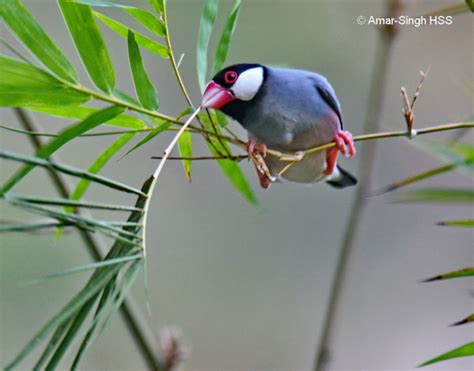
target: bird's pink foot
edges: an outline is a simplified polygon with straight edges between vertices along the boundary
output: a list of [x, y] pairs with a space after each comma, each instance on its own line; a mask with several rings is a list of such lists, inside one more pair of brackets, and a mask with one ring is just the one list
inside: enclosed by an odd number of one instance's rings
[[257, 143], [255, 139], [252, 139], [247, 142], [247, 151], [249, 155], [249, 158], [252, 158], [258, 175], [260, 184], [263, 189], [268, 189], [270, 185], [274, 180], [269, 171], [263, 159], [267, 153], [267, 147], [265, 144]]
[[259, 143], [254, 139], [250, 139], [247, 143], [246, 145], [248, 154], [251, 155], [259, 154], [263, 157], [266, 157], [267, 150], [267, 146], [265, 144]]
[[339, 131], [333, 140], [336, 145], [327, 152], [326, 160], [327, 164], [325, 172], [324, 171], [325, 175], [331, 175], [334, 171], [336, 165], [339, 152], [349, 157], [353, 157], [356, 152], [353, 139], [351, 133], [347, 131]]

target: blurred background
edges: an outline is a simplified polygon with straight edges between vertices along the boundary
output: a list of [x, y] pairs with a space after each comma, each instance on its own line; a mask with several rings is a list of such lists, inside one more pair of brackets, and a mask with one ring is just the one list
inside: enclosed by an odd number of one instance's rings
[[[179, 327], [192, 352], [183, 369], [208, 371], [227, 370], [308, 370], [312, 367], [354, 189], [336, 190], [324, 185], [276, 184], [268, 191], [260, 190], [252, 164], [242, 163], [263, 207], [261, 212], [246, 203], [233, 188], [214, 162], [194, 162], [192, 184], [186, 182], [180, 161], [166, 166], [152, 203], [151, 226], [147, 232], [147, 264], [148, 296], [153, 312], [147, 323], [155, 335], [168, 324]], [[361, 223], [348, 273], [350, 282], [344, 291], [332, 346], [331, 370], [411, 370], [427, 359], [473, 340], [473, 326], [447, 327], [474, 310], [472, 279], [463, 279], [422, 285], [419, 280], [473, 264], [473, 229], [436, 227], [436, 220], [473, 218], [473, 208], [458, 206], [393, 203], [397, 195], [370, 198]], [[227, 63], [254, 62], [312, 70], [327, 75], [341, 101], [346, 128], [355, 135], [362, 134], [378, 32], [374, 26], [356, 24], [357, 16], [384, 16], [384, 1], [318, 0], [245, 0]], [[386, 94], [382, 109], [381, 130], [396, 130], [404, 128], [399, 87], [406, 86], [411, 96], [419, 83], [419, 71], [432, 67], [416, 106], [416, 124], [420, 127], [467, 120], [473, 113], [472, 96], [466, 90], [474, 85], [472, 36], [474, 29], [473, 17], [467, 13], [455, 17], [452, 25], [419, 27], [403, 26], [393, 48], [388, 69]], [[0, 236], [0, 362], [3, 366], [47, 320], [85, 283], [88, 273], [51, 280], [30, 287], [19, 283], [92, 261], [76, 232], [65, 234], [58, 244], [53, 234], [30, 235], [12, 234]], [[372, 184], [377, 188], [442, 164], [404, 138], [378, 141]], [[195, 103], [201, 99], [196, 80], [195, 45], [203, 1], [194, 0], [168, 0], [171, 34], [176, 54], [185, 54], [181, 67], [183, 77]], [[144, 364], [119, 315], [86, 355], [82, 369], [144, 369]], [[166, 133], [119, 162], [111, 161], [103, 174], [138, 187], [157, 165], [149, 156], [161, 154], [171, 136]], [[27, 0], [24, 3], [81, 71], [81, 82], [89, 83], [54, 0]], [[161, 95], [161, 112], [176, 116], [186, 106], [168, 63], [143, 50], [148, 70]], [[62, 162], [86, 168], [112, 138], [79, 139], [59, 151]], [[115, 66], [119, 88], [133, 93], [125, 40], [102, 27]], [[37, 170], [19, 185], [15, 192], [57, 196], [45, 172]], [[1, 148], [30, 154], [34, 152], [26, 137], [1, 131]], [[458, 3], [450, 0], [407, 1], [405, 14], [414, 15]], [[459, 171], [427, 181], [426, 185], [473, 187], [472, 180]], [[94, 186], [85, 199], [124, 203], [123, 196]], [[472, 357], [433, 365], [432, 370], [468, 370], [474, 367]], [[45, 131], [53, 132], [65, 126], [67, 121], [33, 114]], [[146, 314], [146, 298], [141, 274], [132, 291]], [[213, 46], [233, 2], [222, 0]], [[8, 219], [35, 218], [2, 204], [1, 216]], [[19, 127], [10, 109], [0, 109], [1, 124]], [[102, 8], [101, 12], [129, 24], [133, 22], [118, 10]], [[2, 161], [1, 180], [5, 180], [18, 165]], [[199, 137], [194, 143], [195, 155], [209, 153]], [[358, 158], [342, 161], [345, 167], [357, 174]], [[423, 138], [437, 140], [451, 138], [455, 131]], [[3, 23], [0, 30], [2, 37], [16, 43]], [[145, 7], [147, 1], [115, 1]], [[244, 131], [234, 122], [231, 127], [244, 138]]]

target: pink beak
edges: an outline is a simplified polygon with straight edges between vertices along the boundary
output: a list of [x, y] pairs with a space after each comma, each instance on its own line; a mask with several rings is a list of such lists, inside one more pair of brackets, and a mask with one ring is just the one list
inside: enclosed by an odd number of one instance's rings
[[231, 92], [227, 89], [218, 84], [211, 80], [207, 85], [203, 94], [202, 99], [201, 107], [206, 108], [210, 108], [219, 109], [228, 103], [234, 100], [235, 98]]

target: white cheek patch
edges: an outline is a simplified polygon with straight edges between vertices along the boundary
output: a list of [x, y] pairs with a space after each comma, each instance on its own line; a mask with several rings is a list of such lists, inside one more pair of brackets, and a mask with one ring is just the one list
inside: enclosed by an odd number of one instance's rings
[[244, 101], [248, 101], [252, 99], [257, 93], [261, 86], [263, 82], [263, 67], [257, 67], [248, 70], [241, 73], [237, 80], [234, 84], [231, 89], [234, 95], [239, 99]]

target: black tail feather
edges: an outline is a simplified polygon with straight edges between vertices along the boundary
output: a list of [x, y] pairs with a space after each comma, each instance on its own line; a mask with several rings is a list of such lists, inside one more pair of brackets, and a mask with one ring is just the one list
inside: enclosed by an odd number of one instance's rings
[[341, 189], [349, 186], [353, 186], [357, 184], [358, 182], [356, 178], [352, 175], [343, 169], [339, 166], [337, 166], [338, 170], [339, 170], [340, 176], [334, 179], [330, 180], [327, 181], [328, 184], [336, 188]]

